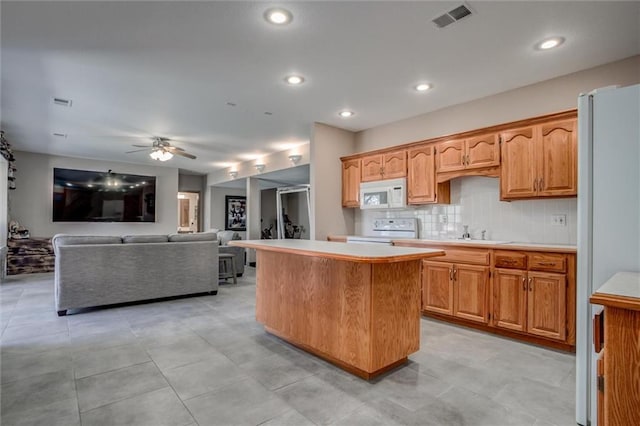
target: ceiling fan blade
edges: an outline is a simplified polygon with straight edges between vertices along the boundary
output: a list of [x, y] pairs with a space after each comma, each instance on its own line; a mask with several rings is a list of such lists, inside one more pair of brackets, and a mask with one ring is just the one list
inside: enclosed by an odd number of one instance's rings
[[185, 150], [181, 148], [173, 146], [169, 146], [165, 148], [172, 151], [180, 151], [184, 152]]
[[147, 147], [143, 149], [134, 150], [125, 152], [126, 154], [139, 152], [148, 150], [151, 147]]
[[195, 159], [198, 158], [194, 155], [190, 154], [186, 152], [180, 151], [176, 151], [172, 154], [182, 156], [191, 159]]
[[152, 148], [150, 147], [152, 146], [148, 145], [132, 144], [132, 146], [137, 147], [141, 147]]

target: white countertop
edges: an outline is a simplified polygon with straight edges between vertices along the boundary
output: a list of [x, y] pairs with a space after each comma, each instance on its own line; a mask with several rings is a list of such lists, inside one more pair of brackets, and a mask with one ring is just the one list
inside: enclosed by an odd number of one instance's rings
[[640, 273], [632, 272], [620, 272], [617, 273], [602, 285], [595, 293], [634, 298], [640, 299]]
[[228, 244], [260, 250], [264, 250], [284, 252], [306, 255], [313, 255], [340, 260], [345, 260], [376, 263], [383, 263], [414, 260], [442, 255], [444, 251], [437, 249], [401, 247], [378, 244], [353, 244], [337, 242], [291, 239], [282, 240], [232, 240]]
[[478, 240], [448, 239], [406, 239], [404, 240], [394, 240], [394, 243], [404, 244], [405, 243], [428, 244], [447, 246], [456, 245], [454, 246], [483, 247], [496, 249], [513, 250], [522, 250], [545, 251], [571, 253], [577, 253], [577, 245], [567, 245], [543, 243], [516, 242], [506, 241]]

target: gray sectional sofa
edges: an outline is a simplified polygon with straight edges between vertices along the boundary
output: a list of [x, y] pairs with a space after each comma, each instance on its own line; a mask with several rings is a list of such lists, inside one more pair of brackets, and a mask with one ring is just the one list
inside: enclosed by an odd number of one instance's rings
[[214, 232], [191, 234], [108, 236], [83, 236], [58, 234], [51, 239], [55, 254], [55, 304], [59, 316], [66, 315], [66, 310], [208, 292], [215, 295], [218, 289], [218, 240]]

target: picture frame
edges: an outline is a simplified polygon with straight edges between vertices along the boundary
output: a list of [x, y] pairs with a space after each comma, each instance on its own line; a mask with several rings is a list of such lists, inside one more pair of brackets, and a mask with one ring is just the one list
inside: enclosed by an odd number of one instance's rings
[[239, 196], [227, 195], [225, 198], [225, 230], [240, 231], [246, 231], [246, 196]]

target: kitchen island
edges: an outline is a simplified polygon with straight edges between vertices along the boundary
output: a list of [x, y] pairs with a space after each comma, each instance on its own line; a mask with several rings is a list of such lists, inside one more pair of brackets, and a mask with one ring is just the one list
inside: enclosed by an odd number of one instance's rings
[[265, 326], [265, 330], [362, 378], [370, 379], [406, 362], [408, 355], [418, 350], [420, 345], [420, 264], [423, 259], [443, 255], [443, 250], [386, 246], [378, 244], [350, 244], [302, 240], [238, 240], [229, 244], [257, 250], [256, 297], [256, 319]]

